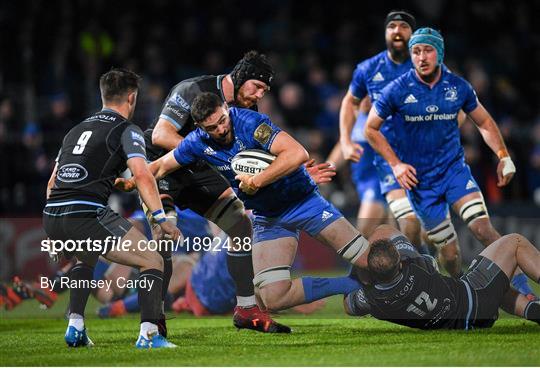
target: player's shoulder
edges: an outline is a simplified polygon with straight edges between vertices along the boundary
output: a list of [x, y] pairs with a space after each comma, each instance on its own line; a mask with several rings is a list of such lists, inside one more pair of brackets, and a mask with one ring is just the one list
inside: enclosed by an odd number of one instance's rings
[[459, 87], [469, 87], [470, 83], [464, 78], [452, 72], [450, 69], [443, 65], [442, 74], [443, 72], [443, 81]]
[[414, 75], [414, 71], [413, 69], [396, 78], [386, 85], [382, 91], [383, 94], [390, 94], [398, 96], [403, 95], [408, 93], [415, 84]]
[[230, 115], [233, 119], [233, 121], [240, 121], [244, 123], [257, 123], [263, 120], [268, 120], [268, 116], [266, 115], [250, 109], [235, 107], [230, 107]]
[[190, 111], [190, 106], [196, 96], [202, 92], [212, 91], [211, 87], [215, 87], [218, 76], [208, 75], [203, 75], [184, 80], [175, 85], [170, 91], [168, 99], [168, 103], [182, 107], [186, 110]]
[[383, 51], [379, 53], [364, 60], [357, 64], [357, 69], [367, 71], [374, 69], [381, 64], [385, 63], [386, 61], [385, 55], [386, 51]]

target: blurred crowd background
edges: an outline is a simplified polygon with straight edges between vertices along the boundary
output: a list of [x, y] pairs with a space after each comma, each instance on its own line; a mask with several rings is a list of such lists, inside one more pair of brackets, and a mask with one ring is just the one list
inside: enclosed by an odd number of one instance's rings
[[[229, 72], [247, 50], [256, 49], [269, 56], [278, 74], [271, 91], [260, 103], [259, 109], [300, 140], [317, 161], [323, 161], [338, 139], [339, 108], [356, 63], [385, 49], [383, 20], [389, 10], [405, 8], [415, 15], [419, 26], [431, 26], [441, 30], [446, 42], [446, 63], [452, 71], [467, 78], [477, 91], [479, 98], [498, 123], [517, 167], [517, 174], [511, 184], [502, 190], [496, 186], [496, 159], [470, 121], [462, 127], [466, 156], [490, 206], [505, 203], [540, 206], [540, 79], [536, 70], [540, 62], [540, 34], [534, 24], [540, 11], [540, 2], [514, 2], [499, 0], [415, 0], [407, 3], [334, 1], [308, 3], [290, 0], [201, 2], [195, 0], [167, 1], [36, 0], [32, 1], [4, 1], [0, 3], [0, 168], [0, 215], [40, 215], [44, 204], [46, 184], [63, 137], [68, 130], [90, 113], [100, 109], [98, 77], [113, 66], [131, 68], [144, 78], [135, 120], [143, 129], [156, 119], [169, 89], [181, 80], [201, 74], [223, 74]], [[322, 189], [346, 214], [354, 215], [357, 199], [345, 167], [334, 182]], [[118, 197], [127, 211], [136, 203], [134, 196]]]

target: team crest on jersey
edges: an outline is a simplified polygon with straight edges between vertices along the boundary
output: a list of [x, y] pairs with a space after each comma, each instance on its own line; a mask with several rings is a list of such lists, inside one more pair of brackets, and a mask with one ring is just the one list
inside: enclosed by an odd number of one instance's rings
[[254, 139], [263, 145], [265, 145], [269, 141], [272, 134], [272, 129], [268, 124], [264, 123], [261, 123], [257, 128], [254, 133]]
[[78, 182], [84, 180], [88, 175], [88, 171], [82, 166], [78, 164], [66, 164], [58, 169], [57, 177], [60, 181], [68, 183]]
[[458, 96], [457, 90], [456, 87], [447, 87], [449, 88], [445, 88], [445, 100], [453, 102], [457, 100]]
[[190, 111], [190, 106], [183, 98], [180, 94], [174, 94], [169, 98], [169, 102], [174, 105], [179, 106], [186, 110], [186, 111]]
[[438, 111], [439, 109], [440, 108], [436, 105], [430, 105], [426, 107], [426, 111], [429, 113], [434, 113]]

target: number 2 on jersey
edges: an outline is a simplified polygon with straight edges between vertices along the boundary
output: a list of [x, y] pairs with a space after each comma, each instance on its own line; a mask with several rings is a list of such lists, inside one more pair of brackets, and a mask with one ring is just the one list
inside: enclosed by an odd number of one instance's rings
[[426, 304], [427, 312], [431, 312], [435, 307], [438, 301], [435, 297], [432, 302], [429, 295], [424, 291], [422, 291], [417, 297], [415, 300], [416, 305], [412, 304], [408, 305], [407, 312], [413, 312], [421, 317], [424, 317], [427, 313], [418, 307], [421, 307], [424, 303]]
[[82, 154], [86, 146], [86, 145], [92, 134], [92, 131], [84, 131], [79, 138], [77, 142], [77, 144], [73, 149], [72, 153], [77, 155]]

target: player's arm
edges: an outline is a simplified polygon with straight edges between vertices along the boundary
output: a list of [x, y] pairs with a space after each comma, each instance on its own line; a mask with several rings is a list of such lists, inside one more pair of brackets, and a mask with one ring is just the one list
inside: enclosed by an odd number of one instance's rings
[[309, 160], [309, 154], [301, 144], [284, 131], [280, 131], [276, 136], [270, 148], [270, 152], [276, 156], [276, 158], [269, 167], [260, 173], [252, 177], [252, 183], [257, 189], [268, 185], [293, 172], [299, 168], [303, 164]]
[[176, 240], [181, 234], [178, 228], [170, 222], [166, 220], [166, 216], [160, 198], [156, 182], [148, 167], [145, 158], [137, 156], [127, 159], [127, 165], [133, 175], [133, 179], [138, 189], [139, 194], [145, 204], [151, 212], [154, 219], [160, 226], [164, 232]]
[[252, 195], [256, 193], [259, 189], [268, 185], [293, 172], [296, 170], [309, 159], [309, 155], [302, 145], [284, 131], [280, 131], [275, 137], [269, 151], [276, 156], [275, 160], [263, 171], [257, 175], [251, 176], [244, 174], [238, 175], [234, 178], [240, 181], [239, 188], [247, 194]]
[[345, 311], [348, 315], [355, 316], [363, 316], [371, 313], [371, 308], [368, 302], [365, 294], [363, 289], [358, 289], [358, 290], [350, 293], [344, 298], [343, 302]]
[[178, 128], [171, 121], [164, 118], [159, 118], [157, 123], [152, 132], [152, 143], [155, 145], [170, 151], [177, 147], [184, 138], [178, 133]]
[[47, 201], [49, 197], [52, 189], [54, 185], [58, 167], [58, 162], [56, 162], [50, 177], [47, 184], [46, 195], [46, 196]]
[[516, 171], [516, 169], [511, 159], [499, 129], [494, 120], [484, 107], [478, 102], [478, 106], [468, 114], [479, 130], [485, 142], [498, 157], [500, 161], [497, 168], [498, 181], [497, 185], [500, 187], [507, 185], [513, 177]]
[[351, 133], [353, 129], [360, 106], [361, 100], [354, 96], [349, 90], [343, 99], [341, 104], [339, 117], [340, 141], [341, 149], [344, 159], [355, 162], [359, 161], [363, 151], [362, 147], [358, 144], [351, 141]]
[[412, 166], [401, 162], [388, 142], [380, 130], [385, 120], [378, 115], [374, 105], [370, 111], [366, 122], [365, 131], [365, 136], [371, 146], [389, 163], [400, 186], [408, 190], [412, 189], [419, 182], [416, 178], [416, 169]]
[[149, 164], [149, 169], [154, 178], [158, 180], [162, 178], [170, 173], [175, 171], [181, 167], [174, 155], [174, 150], [169, 152], [158, 160], [154, 161]]

